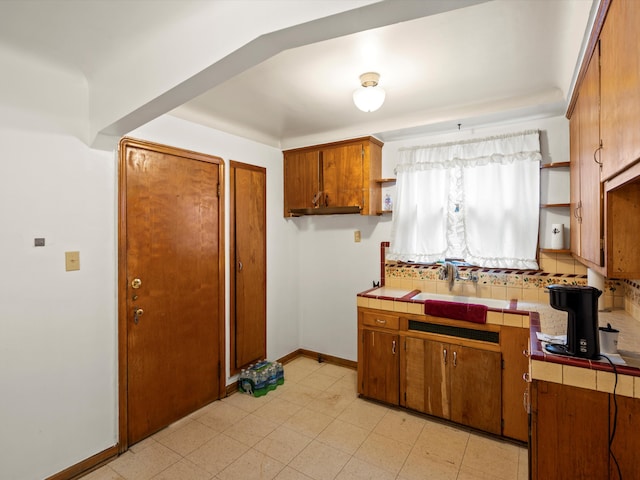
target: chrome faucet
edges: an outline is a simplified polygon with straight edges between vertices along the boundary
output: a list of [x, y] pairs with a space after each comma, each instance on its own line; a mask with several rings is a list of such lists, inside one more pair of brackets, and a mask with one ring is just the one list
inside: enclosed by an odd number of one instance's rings
[[441, 280], [448, 280], [448, 285], [449, 291], [451, 291], [456, 280], [465, 280], [474, 282], [478, 282], [478, 275], [471, 272], [464, 276], [460, 275], [458, 267], [453, 263], [449, 261], [445, 261], [443, 265], [439, 268], [438, 278]]
[[455, 281], [459, 276], [458, 269], [456, 265], [449, 261], [445, 261], [443, 265], [440, 267], [439, 274], [439, 279], [444, 280], [448, 280], [448, 286], [450, 292], [453, 287]]

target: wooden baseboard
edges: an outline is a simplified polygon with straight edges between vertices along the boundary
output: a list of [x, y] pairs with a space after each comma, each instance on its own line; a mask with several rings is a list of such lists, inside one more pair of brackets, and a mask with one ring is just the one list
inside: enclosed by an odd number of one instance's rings
[[[309, 350], [303, 349], [299, 349], [291, 354], [290, 354], [282, 358], [287, 358], [287, 361], [290, 361], [299, 356], [303, 356], [317, 360], [320, 363], [325, 363], [332, 364], [349, 368], [357, 370], [357, 362], [349, 360], [343, 359], [339, 357], [332, 356]], [[281, 363], [286, 363], [283, 359]]]
[[66, 469], [47, 478], [46, 480], [71, 480], [76, 479], [98, 468], [117, 456], [118, 454], [118, 445], [115, 445], [105, 450], [94, 455]]

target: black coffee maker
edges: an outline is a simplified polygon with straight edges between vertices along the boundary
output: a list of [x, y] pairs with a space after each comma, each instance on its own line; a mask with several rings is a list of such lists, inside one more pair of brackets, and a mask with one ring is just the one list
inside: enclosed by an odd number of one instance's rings
[[550, 304], [553, 308], [568, 312], [567, 341], [565, 345], [552, 344], [546, 345], [545, 349], [551, 353], [591, 359], [596, 359], [600, 356], [598, 322], [598, 299], [602, 293], [599, 289], [589, 286], [561, 285], [554, 284], [549, 286]]

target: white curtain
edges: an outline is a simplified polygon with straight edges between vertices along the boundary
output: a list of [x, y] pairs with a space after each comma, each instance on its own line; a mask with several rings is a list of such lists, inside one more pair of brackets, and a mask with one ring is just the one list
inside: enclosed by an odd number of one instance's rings
[[539, 269], [536, 259], [539, 218], [540, 147], [538, 130], [463, 142], [402, 149], [396, 170], [397, 178], [391, 243], [387, 258], [394, 260], [430, 263], [450, 258], [462, 258], [473, 264], [488, 268]]

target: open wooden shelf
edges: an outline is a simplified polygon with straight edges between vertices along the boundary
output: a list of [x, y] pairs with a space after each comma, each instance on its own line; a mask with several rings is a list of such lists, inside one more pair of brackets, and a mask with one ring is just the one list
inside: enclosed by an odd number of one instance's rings
[[541, 248], [538, 250], [542, 253], [553, 253], [570, 254], [572, 250], [568, 249], [559, 249], [545, 248]]
[[381, 184], [388, 183], [392, 183], [396, 182], [396, 178], [383, 178], [379, 179], [375, 179], [375, 182]]
[[557, 204], [542, 204], [541, 203], [540, 208], [566, 208], [570, 207], [570, 203], [559, 203]]
[[554, 168], [565, 168], [570, 167], [570, 162], [566, 161], [568, 162], [559, 162], [544, 164], [540, 166], [541, 169]]

